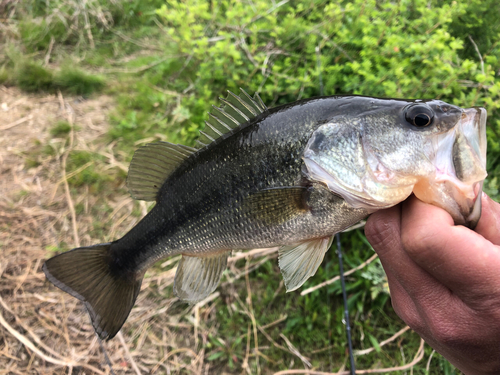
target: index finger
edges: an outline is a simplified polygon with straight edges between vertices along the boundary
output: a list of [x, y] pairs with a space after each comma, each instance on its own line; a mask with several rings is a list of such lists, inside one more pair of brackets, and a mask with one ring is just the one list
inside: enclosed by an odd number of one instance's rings
[[500, 204], [494, 201], [487, 195], [484, 192], [482, 195], [482, 210], [481, 217], [475, 230], [478, 233], [491, 242], [496, 245], [500, 245]]
[[499, 298], [500, 280], [500, 248], [489, 241], [479, 234], [463, 226], [454, 226], [453, 220], [447, 212], [437, 207], [428, 205], [414, 197], [410, 197], [403, 205], [401, 223], [402, 243], [406, 252], [413, 261], [448, 288], [471, 307], [480, 307], [473, 304], [480, 297], [487, 301]]

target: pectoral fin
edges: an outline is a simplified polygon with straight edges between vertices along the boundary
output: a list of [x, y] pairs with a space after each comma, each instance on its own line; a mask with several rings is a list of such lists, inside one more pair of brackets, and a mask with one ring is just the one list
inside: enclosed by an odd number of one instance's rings
[[215, 290], [227, 265], [227, 260], [231, 252], [227, 251], [210, 257], [192, 257], [183, 255], [176, 272], [174, 283], [174, 293], [181, 299], [190, 303], [195, 303], [202, 300]]
[[292, 245], [284, 246], [279, 250], [279, 266], [281, 270], [287, 292], [295, 290], [301, 286], [307, 279], [315, 274], [324, 257], [326, 252], [330, 247], [334, 236], [332, 236]]
[[303, 187], [283, 187], [266, 189], [252, 194], [247, 198], [244, 204], [244, 208], [256, 219], [263, 222], [266, 225], [280, 224], [304, 213], [308, 208], [306, 202], [306, 196], [307, 188]]

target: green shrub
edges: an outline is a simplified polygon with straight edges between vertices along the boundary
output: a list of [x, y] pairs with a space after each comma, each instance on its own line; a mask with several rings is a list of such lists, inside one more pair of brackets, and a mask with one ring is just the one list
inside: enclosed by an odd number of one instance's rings
[[[166, 3], [157, 12], [167, 28], [168, 40], [182, 56], [178, 60], [183, 68], [164, 73], [177, 78], [168, 80], [168, 86], [180, 92], [190, 87], [190, 94], [182, 98], [181, 104], [192, 116], [184, 122], [182, 134], [188, 139], [195, 139], [211, 104], [216, 104], [216, 97], [224, 95], [225, 88], [236, 92], [240, 86], [251, 92], [259, 92], [267, 105], [289, 102], [319, 94], [319, 57], [325, 94], [357, 94], [382, 97], [413, 98], [439, 98], [464, 107], [479, 105], [488, 109], [491, 136], [499, 134], [500, 82], [496, 73], [500, 68], [500, 35], [498, 26], [488, 27], [482, 19], [484, 13], [489, 21], [488, 10], [500, 8], [496, 1], [448, 1], [406, 0], [398, 2], [383, 2], [374, 0], [328, 1], [313, 0], [272, 4], [265, 0], [254, 0], [251, 6], [244, 2], [225, 0], [209, 2], [201, 0], [173, 0]], [[490, 137], [490, 159], [495, 159], [498, 147], [494, 138]], [[472, 43], [475, 36], [480, 44], [483, 64]], [[500, 168], [489, 163], [491, 177], [500, 176]]]

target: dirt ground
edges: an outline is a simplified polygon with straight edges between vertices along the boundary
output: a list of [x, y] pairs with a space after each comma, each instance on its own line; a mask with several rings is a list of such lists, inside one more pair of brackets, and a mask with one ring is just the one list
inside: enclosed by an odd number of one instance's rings
[[[88, 210], [97, 200], [90, 194], [73, 195], [67, 185], [65, 163], [68, 153], [73, 150], [89, 150], [106, 156], [110, 168], [126, 168], [117, 161], [111, 146], [102, 140], [108, 128], [107, 116], [113, 105], [112, 99], [105, 96], [89, 99], [56, 95], [36, 95], [23, 93], [17, 89], [0, 86], [0, 347], [0, 374], [107, 374], [111, 371], [85, 311], [80, 302], [59, 290], [47, 282], [41, 268], [44, 260], [50, 256], [50, 249], [65, 240], [70, 248], [99, 241], [88, 236], [86, 229], [93, 224]], [[196, 349], [206, 336], [193, 337], [193, 326], [179, 323], [175, 315], [162, 314], [174, 300], [166, 298], [159, 303], [142, 292], [122, 332], [114, 340], [103, 343], [114, 373], [170, 373], [183, 368], [190, 373], [208, 373], [209, 367], [204, 361], [204, 351]], [[137, 222], [137, 218], [131, 215], [133, 204], [128, 195], [117, 195], [108, 204], [114, 209], [110, 216], [117, 223], [111, 231], [121, 234]], [[60, 120], [72, 121], [79, 131], [71, 132], [69, 139], [52, 137], [49, 130]], [[161, 289], [172, 282], [174, 269], [145, 277], [143, 285], [144, 290], [152, 282]], [[83, 203], [84, 212], [76, 216], [74, 206]], [[54, 151], [48, 155], [39, 151], [49, 144]], [[195, 306], [187, 314], [194, 314]]]

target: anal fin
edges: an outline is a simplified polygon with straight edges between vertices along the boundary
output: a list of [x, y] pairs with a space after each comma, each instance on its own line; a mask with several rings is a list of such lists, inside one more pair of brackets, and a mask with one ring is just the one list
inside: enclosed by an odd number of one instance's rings
[[232, 251], [227, 251], [208, 257], [193, 257], [183, 255], [176, 272], [174, 283], [174, 293], [181, 299], [190, 303], [195, 303], [202, 300], [215, 290], [227, 265], [227, 259]]
[[315, 274], [324, 257], [326, 251], [330, 248], [333, 238], [333, 236], [313, 240], [296, 244], [284, 246], [280, 248], [278, 257], [280, 270], [281, 270], [287, 292], [295, 290], [301, 286], [307, 279]]

